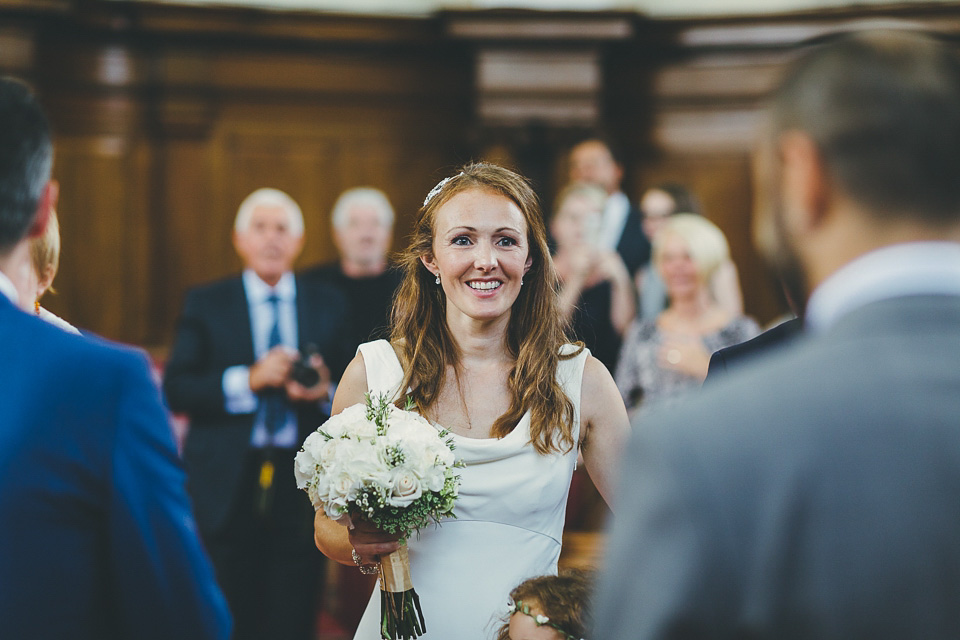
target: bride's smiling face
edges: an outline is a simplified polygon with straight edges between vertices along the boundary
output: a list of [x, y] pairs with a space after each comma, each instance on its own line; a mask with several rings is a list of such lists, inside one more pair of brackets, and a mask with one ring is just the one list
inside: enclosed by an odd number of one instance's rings
[[447, 303], [447, 316], [458, 313], [475, 320], [492, 320], [507, 316], [521, 289], [522, 278], [531, 265], [527, 236], [527, 226], [521, 210], [512, 200], [491, 190], [476, 188], [463, 191], [453, 196], [436, 211], [432, 255], [420, 257], [423, 263], [434, 275], [439, 275]]

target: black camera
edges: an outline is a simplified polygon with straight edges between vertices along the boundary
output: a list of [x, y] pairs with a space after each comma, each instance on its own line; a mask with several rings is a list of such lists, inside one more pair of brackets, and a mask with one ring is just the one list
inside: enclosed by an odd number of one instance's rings
[[320, 379], [320, 373], [309, 364], [312, 356], [319, 353], [317, 347], [310, 343], [306, 348], [301, 351], [298, 359], [293, 362], [290, 378], [306, 388], [312, 387], [319, 383]]

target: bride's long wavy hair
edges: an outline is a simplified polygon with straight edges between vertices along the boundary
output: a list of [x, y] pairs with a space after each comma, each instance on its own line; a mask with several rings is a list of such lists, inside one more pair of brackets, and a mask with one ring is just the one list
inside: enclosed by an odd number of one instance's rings
[[458, 174], [444, 181], [433, 190], [418, 215], [408, 248], [396, 257], [404, 276], [393, 303], [391, 341], [400, 356], [404, 371], [403, 389], [411, 389], [409, 395], [422, 414], [428, 412], [439, 396], [448, 364], [459, 368], [460, 353], [446, 323], [446, 300], [441, 287], [435, 284], [435, 276], [421, 263], [421, 256], [432, 256], [437, 211], [456, 194], [472, 189], [491, 191], [510, 199], [518, 206], [526, 222], [529, 253], [532, 261], [519, 294], [512, 307], [507, 330], [506, 345], [515, 363], [509, 374], [510, 406], [494, 423], [491, 434], [500, 439], [511, 432], [527, 410], [531, 413], [531, 442], [540, 454], [573, 449], [574, 407], [556, 379], [559, 360], [574, 357], [579, 350], [561, 356], [560, 348], [567, 341], [567, 329], [560, 317], [557, 298], [558, 280], [548, 248], [546, 232], [537, 197], [524, 178], [510, 170], [489, 163], [474, 163], [463, 167]]

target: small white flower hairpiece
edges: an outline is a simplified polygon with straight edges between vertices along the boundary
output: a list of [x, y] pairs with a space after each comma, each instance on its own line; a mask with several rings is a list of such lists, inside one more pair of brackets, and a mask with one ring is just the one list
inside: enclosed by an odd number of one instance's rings
[[545, 625], [552, 627], [562, 635], [565, 640], [579, 640], [574, 636], [570, 635], [566, 630], [556, 624], [551, 622], [548, 616], [541, 614], [533, 614], [529, 605], [525, 604], [522, 600], [515, 601], [509, 597], [507, 607], [510, 617], [516, 613], [521, 613], [534, 619], [535, 624], [539, 627]]
[[427, 195], [423, 203], [424, 207], [437, 195], [448, 182], [454, 178], [459, 177], [465, 175], [462, 171], [455, 176], [447, 177], [441, 180]]

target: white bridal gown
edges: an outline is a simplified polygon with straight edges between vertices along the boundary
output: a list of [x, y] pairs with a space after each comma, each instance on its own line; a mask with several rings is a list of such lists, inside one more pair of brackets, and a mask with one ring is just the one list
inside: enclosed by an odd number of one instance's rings
[[[510, 591], [526, 578], [557, 572], [568, 491], [577, 456], [577, 448], [565, 453], [539, 455], [530, 442], [530, 417], [528, 412], [510, 434], [501, 439], [477, 439], [455, 436], [457, 458], [465, 462], [454, 519], [445, 519], [439, 527], [431, 526], [409, 539], [412, 580], [420, 599], [426, 626], [425, 638], [436, 640], [489, 640], [502, 623]], [[394, 395], [402, 381], [402, 368], [389, 342], [381, 340], [358, 347], [364, 358], [369, 391]], [[588, 350], [559, 363], [557, 377], [575, 409], [575, 440], [579, 440], [579, 414], [581, 381]], [[379, 640], [380, 594], [376, 587], [361, 621], [354, 640]]]

